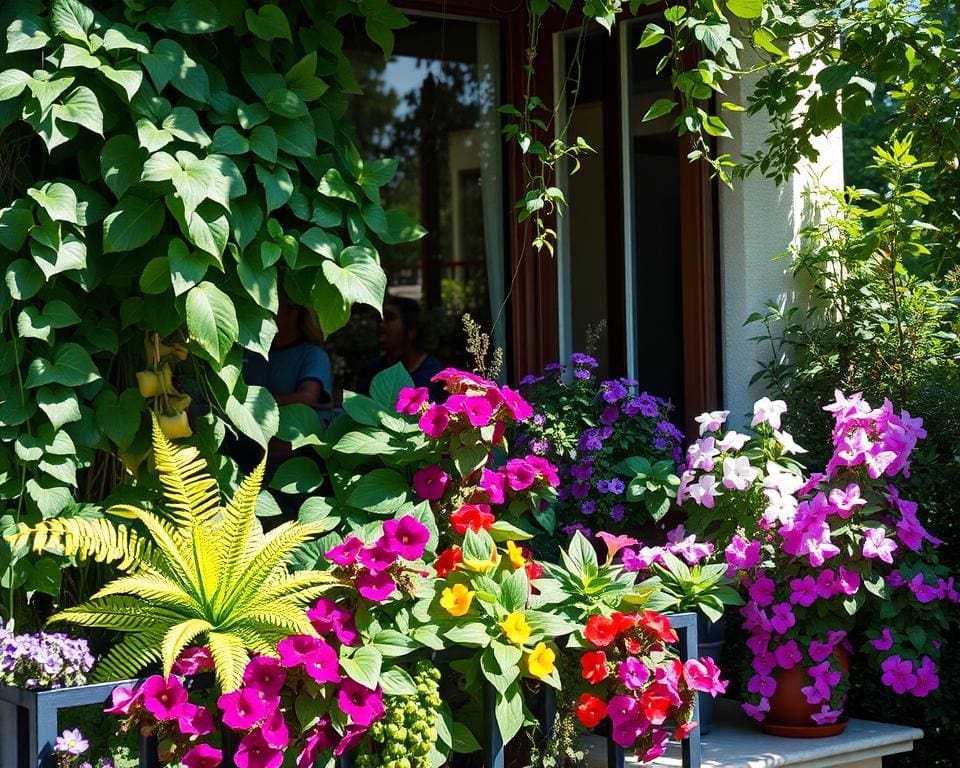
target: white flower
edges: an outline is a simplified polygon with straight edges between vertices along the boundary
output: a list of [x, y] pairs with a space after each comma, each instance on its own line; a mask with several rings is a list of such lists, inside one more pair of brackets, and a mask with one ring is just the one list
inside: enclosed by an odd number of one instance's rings
[[715, 478], [711, 475], [703, 475], [697, 483], [689, 486], [688, 492], [691, 499], [698, 504], [707, 508], [713, 508], [714, 504], [714, 497], [722, 495], [717, 488]]
[[735, 431], [728, 431], [722, 439], [716, 443], [718, 449], [722, 452], [740, 451], [750, 439], [749, 435], [742, 434]]
[[707, 472], [712, 471], [714, 466], [713, 457], [717, 456], [719, 451], [714, 447], [714, 437], [707, 437], [699, 440], [691, 444], [687, 450], [687, 466], [691, 469], [701, 469]]
[[709, 431], [717, 431], [725, 423], [730, 411], [724, 410], [722, 411], [715, 411], [707, 412], [695, 417], [695, 421], [700, 425], [700, 437]]
[[796, 443], [789, 433], [775, 429], [774, 434], [775, 437], [782, 447], [784, 453], [791, 454], [800, 454], [808, 452]]
[[722, 481], [725, 488], [743, 491], [749, 488], [758, 475], [758, 470], [751, 466], [749, 459], [745, 456], [741, 456], [736, 458], [730, 457], [725, 458], [723, 462], [723, 476]]
[[781, 400], [772, 401], [767, 397], [762, 397], [754, 403], [754, 415], [750, 426], [756, 426], [762, 423], [768, 423], [774, 430], [779, 430], [781, 426], [781, 417], [787, 410], [787, 406], [785, 402]]

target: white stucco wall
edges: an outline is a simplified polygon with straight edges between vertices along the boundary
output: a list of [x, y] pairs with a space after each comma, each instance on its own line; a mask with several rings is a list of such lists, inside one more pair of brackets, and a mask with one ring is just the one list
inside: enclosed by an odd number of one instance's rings
[[[721, 184], [720, 201], [721, 319], [724, 408], [731, 411], [731, 423], [742, 426], [744, 415], [751, 411], [754, 400], [763, 394], [762, 381], [750, 387], [749, 381], [758, 369], [757, 361], [770, 351], [747, 339], [763, 330], [761, 325], [743, 326], [750, 313], [762, 311], [765, 300], [774, 299], [786, 306], [805, 303], [805, 290], [792, 279], [790, 260], [773, 260], [794, 242], [803, 223], [809, 223], [811, 211], [805, 209], [804, 191], [815, 186], [814, 178], [831, 187], [843, 187], [842, 138], [839, 129], [819, 145], [819, 161], [780, 186], [758, 175], [735, 181], [732, 189]], [[723, 115], [734, 137], [722, 141], [719, 150], [736, 156], [757, 151], [770, 131], [769, 121], [763, 116], [728, 112]], [[731, 101], [746, 105], [755, 79], [749, 78], [729, 84], [727, 91]]]

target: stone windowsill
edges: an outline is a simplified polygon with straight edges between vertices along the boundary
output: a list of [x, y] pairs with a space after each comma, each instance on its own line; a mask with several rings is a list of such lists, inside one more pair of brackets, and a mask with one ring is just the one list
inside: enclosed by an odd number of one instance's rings
[[[818, 739], [794, 739], [771, 736], [763, 733], [742, 711], [734, 700], [718, 699], [715, 720], [711, 732], [702, 739], [702, 768], [779, 768], [784, 765], [793, 768], [882, 768], [882, 756], [911, 751], [914, 741], [923, 737], [923, 732], [915, 728], [855, 719], [851, 719], [844, 733], [838, 736]], [[669, 752], [649, 765], [665, 768], [679, 768], [681, 763], [679, 746], [674, 745]], [[596, 744], [591, 744], [591, 768], [605, 766], [605, 747], [599, 738]], [[627, 765], [640, 765], [628, 756]]]

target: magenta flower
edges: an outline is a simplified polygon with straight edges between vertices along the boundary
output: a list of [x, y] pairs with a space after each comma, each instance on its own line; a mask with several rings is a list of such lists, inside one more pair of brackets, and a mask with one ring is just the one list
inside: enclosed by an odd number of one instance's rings
[[865, 537], [863, 545], [863, 556], [869, 558], [878, 558], [885, 563], [892, 564], [893, 560], [893, 553], [897, 548], [897, 543], [891, 539], [887, 538], [884, 528], [864, 528], [864, 533]]
[[756, 706], [749, 702], [745, 702], [742, 704], [742, 708], [746, 714], [760, 723], [766, 718], [766, 713], [770, 711], [769, 699], [765, 698], [765, 697], [760, 699], [759, 703]]
[[930, 657], [924, 656], [921, 661], [920, 665], [915, 669], [914, 673], [917, 678], [917, 682], [910, 691], [913, 696], [921, 698], [926, 696], [931, 692], [939, 687], [939, 679], [936, 673], [936, 665]]
[[236, 753], [234, 761], [237, 768], [279, 768], [283, 761], [283, 751], [270, 745], [265, 738], [263, 732], [259, 729], [246, 734], [241, 741]]
[[834, 649], [834, 645], [829, 643], [824, 643], [816, 640], [812, 640], [809, 645], [808, 652], [811, 659], [815, 662], [823, 662], [833, 654]]
[[359, 563], [366, 568], [373, 571], [384, 571], [398, 559], [398, 553], [389, 548], [388, 542], [382, 537], [378, 542], [361, 550], [358, 557]]
[[724, 551], [726, 561], [729, 567], [728, 575], [730, 570], [750, 570], [760, 563], [761, 559], [760, 548], [760, 541], [756, 540], [748, 541], [738, 534], [732, 538], [731, 542]]
[[839, 569], [838, 586], [840, 591], [844, 594], [849, 596], [855, 594], [859, 589], [861, 582], [860, 575], [857, 571], [849, 570], [841, 565]]
[[772, 616], [770, 622], [774, 630], [779, 634], [785, 634], [789, 629], [795, 625], [796, 619], [789, 603], [779, 603], [772, 606]]
[[789, 599], [790, 603], [798, 604], [807, 608], [817, 600], [818, 596], [816, 581], [812, 575], [807, 575], [800, 579], [792, 579], [789, 584], [791, 592]]
[[533, 415], [533, 408], [519, 393], [512, 390], [506, 386], [502, 386], [500, 391], [504, 404], [515, 420], [520, 421], [524, 421]]
[[[292, 666], [284, 661], [284, 653], [280, 646], [296, 638], [300, 638], [299, 643], [299, 649], [288, 645], [288, 659], [292, 660], [299, 657], [299, 663], [303, 665], [306, 672], [313, 680], [319, 683], [336, 683], [340, 681], [338, 654], [329, 644], [320, 639], [307, 636], [293, 636], [282, 641], [278, 646], [278, 651], [281, 656], [281, 663], [285, 666]], [[311, 650], [307, 650], [306, 642], [303, 637], [313, 641]]]
[[258, 691], [251, 688], [242, 688], [236, 691], [221, 695], [218, 700], [218, 706], [223, 712], [222, 721], [231, 728], [238, 731], [246, 731], [253, 727], [267, 716], [269, 709], [267, 702], [262, 698]]
[[339, 708], [350, 717], [354, 725], [367, 726], [385, 715], [382, 693], [379, 687], [373, 690], [347, 677], [340, 688], [337, 699]]
[[642, 763], [649, 763], [663, 755], [667, 750], [667, 744], [669, 737], [669, 732], [661, 728], [653, 728], [651, 731], [651, 746], [647, 749], [642, 758]]
[[201, 744], [195, 746], [191, 749], [183, 756], [182, 761], [183, 765], [187, 768], [218, 768], [222, 759], [222, 751], [207, 744]]
[[441, 405], [433, 404], [423, 414], [418, 421], [418, 425], [422, 432], [432, 439], [438, 439], [448, 427], [450, 421], [450, 417], [448, 409]]
[[754, 693], [758, 693], [763, 696], [768, 697], [773, 696], [776, 690], [777, 686], [776, 680], [772, 677], [768, 676], [764, 676], [756, 674], [749, 679], [747, 686], [749, 692]]
[[262, 734], [264, 739], [269, 746], [278, 749], [285, 749], [289, 744], [289, 730], [283, 713], [280, 709], [276, 709], [266, 720], [261, 729]]
[[173, 675], [184, 676], [188, 676], [200, 673], [214, 668], [214, 663], [212, 655], [209, 649], [203, 646], [197, 646], [184, 649], [172, 666], [171, 670]]
[[482, 427], [488, 424], [493, 414], [493, 408], [487, 398], [482, 396], [466, 396], [463, 402], [463, 412], [465, 413], [470, 424], [475, 427]]
[[694, 690], [708, 693], [713, 697], [725, 692], [729, 682], [720, 678], [721, 671], [716, 665], [713, 659], [709, 657], [702, 657], [698, 660], [690, 659], [683, 666], [683, 676], [688, 686]]
[[403, 414], [412, 415], [419, 413], [422, 405], [428, 401], [429, 397], [429, 389], [425, 387], [410, 388], [412, 387], [405, 387], [400, 390], [396, 406], [396, 411]]
[[296, 763], [297, 768], [314, 768], [321, 753], [331, 748], [337, 742], [337, 734], [332, 725], [328, 715], [323, 715], [312, 731], [307, 734], [304, 747], [301, 753], [297, 756]]
[[356, 561], [358, 555], [363, 546], [363, 542], [357, 537], [352, 535], [346, 537], [343, 543], [330, 549], [325, 553], [325, 557], [332, 563], [345, 567], [353, 565]]
[[153, 675], [144, 682], [141, 688], [143, 699], [143, 707], [158, 720], [164, 721], [176, 719], [188, 699], [188, 693], [178, 678], [172, 676], [166, 680], [158, 675]]
[[332, 631], [343, 645], [352, 645], [360, 638], [354, 624], [352, 613], [348, 610], [341, 607], [334, 601], [327, 598], [320, 598], [313, 608], [309, 609], [306, 614], [318, 633], [324, 636]]
[[396, 588], [396, 581], [386, 572], [364, 571], [357, 576], [355, 585], [360, 595], [369, 600], [376, 602], [383, 602], [391, 596]]
[[839, 718], [842, 713], [842, 710], [831, 710], [829, 704], [824, 704], [821, 708], [820, 712], [811, 715], [811, 719], [818, 725], [823, 725], [835, 723]]
[[771, 605], [774, 599], [776, 585], [773, 580], [765, 576], [762, 576], [751, 584], [748, 590], [749, 597], [760, 607], [765, 607]]
[[837, 514], [843, 519], [847, 519], [856, 507], [865, 505], [867, 502], [860, 494], [860, 487], [855, 483], [849, 483], [843, 491], [839, 488], [833, 488], [829, 493], [829, 500], [832, 506], [837, 510]]
[[368, 729], [368, 726], [351, 724], [345, 728], [344, 734], [337, 745], [334, 749], [333, 753], [336, 758], [347, 752], [357, 747]]
[[880, 651], [888, 651], [894, 646], [894, 638], [889, 627], [884, 627], [879, 638], [870, 640], [869, 643], [876, 649]]
[[414, 474], [412, 482], [414, 491], [420, 498], [431, 501], [436, 501], [444, 495], [449, 479], [448, 474], [438, 465], [432, 465], [419, 470]]
[[782, 669], [787, 670], [791, 669], [803, 660], [803, 655], [794, 639], [789, 641], [775, 649], [774, 654], [776, 662]]
[[612, 722], [615, 726], [627, 722], [637, 720], [641, 714], [639, 702], [631, 696], [621, 695], [614, 695], [609, 701], [607, 705], [607, 712]]
[[63, 731], [61, 735], [56, 738], [54, 751], [63, 755], [78, 756], [84, 752], [89, 748], [89, 743], [83, 736], [82, 732], [78, 729], [67, 730]]
[[902, 694], [914, 688], [918, 682], [918, 678], [914, 671], [913, 663], [908, 660], [902, 658], [898, 655], [893, 655], [884, 660], [881, 664], [882, 675], [881, 679], [882, 683], [893, 689], [895, 693]]
[[408, 561], [418, 560], [422, 557], [430, 537], [430, 533], [426, 526], [414, 517], [410, 515], [405, 515], [398, 519], [385, 521], [383, 525], [384, 536], [386, 547]]
[[277, 647], [281, 666], [286, 668], [290, 668], [311, 663], [321, 655], [324, 648], [331, 648], [321, 639], [313, 636], [300, 634], [287, 637], [280, 641]]
[[502, 504], [505, 500], [505, 478], [501, 473], [484, 468], [481, 474], [480, 487], [487, 495], [491, 503], [496, 504]]
[[637, 740], [650, 726], [649, 722], [645, 720], [641, 712], [638, 717], [620, 722], [614, 723], [611, 732], [611, 736], [616, 744], [626, 748], [632, 747]]
[[277, 659], [265, 656], [256, 656], [248, 662], [243, 674], [242, 680], [245, 685], [261, 693], [265, 699], [272, 699], [278, 696], [286, 678], [286, 674]]
[[650, 676], [650, 672], [647, 666], [636, 657], [629, 657], [618, 665], [617, 670], [617, 675], [621, 682], [628, 688], [632, 690], [638, 690], [642, 688], [648, 680]]
[[508, 484], [511, 489], [515, 491], [521, 491], [531, 487], [536, 482], [537, 476], [536, 470], [527, 462], [522, 459], [510, 459], [503, 470]]
[[136, 704], [140, 702], [142, 698], [142, 689], [125, 686], [119, 686], [114, 688], [111, 694], [112, 706], [103, 711], [108, 714], [127, 715], [131, 713]]
[[183, 706], [177, 719], [179, 729], [182, 734], [201, 736], [213, 733], [215, 726], [211, 712], [205, 707], [200, 706], [187, 702]]

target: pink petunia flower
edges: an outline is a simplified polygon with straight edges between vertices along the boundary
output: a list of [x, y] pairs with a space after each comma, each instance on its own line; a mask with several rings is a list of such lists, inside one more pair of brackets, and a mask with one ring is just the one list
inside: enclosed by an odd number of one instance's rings
[[257, 690], [250, 688], [243, 688], [220, 696], [217, 703], [219, 707], [223, 712], [222, 721], [231, 728], [238, 731], [244, 731], [252, 728], [266, 717], [269, 711], [268, 705]]
[[479, 486], [487, 495], [491, 503], [496, 504], [502, 504], [505, 500], [505, 488], [506, 478], [500, 472], [489, 470], [485, 468], [482, 471]]
[[405, 387], [400, 390], [396, 406], [396, 412], [408, 415], [414, 415], [420, 412], [422, 405], [426, 403], [429, 399], [429, 390], [425, 387]]
[[118, 686], [111, 691], [112, 706], [103, 711], [108, 714], [129, 715], [137, 704], [141, 702], [143, 693], [141, 688], [125, 686]]
[[286, 674], [277, 659], [265, 656], [255, 656], [248, 663], [244, 671], [242, 680], [245, 685], [261, 693], [265, 699], [272, 699], [278, 695], [286, 679]]
[[215, 726], [212, 714], [206, 707], [200, 706], [187, 702], [183, 706], [177, 718], [179, 731], [183, 734], [190, 735], [203, 736], [214, 732]]
[[289, 730], [283, 713], [280, 709], [276, 709], [266, 720], [261, 729], [264, 739], [269, 746], [279, 749], [285, 749], [289, 744]]
[[387, 541], [381, 539], [372, 545], [362, 548], [358, 556], [358, 559], [361, 565], [370, 570], [375, 571], [383, 571], [398, 560], [398, 553], [390, 548]]
[[337, 701], [339, 708], [350, 717], [354, 724], [362, 726], [368, 726], [383, 716], [385, 712], [381, 688], [371, 689], [347, 677], [339, 689]]
[[493, 413], [493, 408], [490, 402], [486, 397], [480, 396], [467, 396], [463, 402], [463, 412], [465, 413], [470, 424], [475, 427], [484, 427], [489, 423]]
[[631, 547], [640, 543], [635, 539], [625, 535], [616, 535], [603, 531], [596, 533], [596, 537], [602, 540], [606, 546], [607, 550], [606, 562], [611, 564], [619, 551], [625, 547]]
[[334, 756], [338, 757], [358, 746], [367, 730], [369, 726], [353, 724], [349, 724], [344, 730], [344, 734], [333, 751]]
[[442, 436], [449, 424], [450, 420], [450, 412], [445, 406], [434, 404], [429, 407], [423, 414], [418, 421], [418, 425], [422, 432], [432, 439], [437, 439]]
[[537, 476], [536, 470], [527, 462], [522, 459], [511, 459], [507, 463], [503, 471], [508, 485], [513, 491], [522, 491], [528, 489], [536, 482]]
[[352, 613], [347, 609], [341, 607], [334, 601], [327, 598], [320, 598], [312, 608], [307, 611], [306, 615], [318, 633], [324, 635], [333, 632], [341, 643], [348, 646], [353, 645], [360, 637], [355, 627]]
[[185, 648], [171, 667], [172, 674], [180, 676], [188, 676], [214, 669], [214, 662], [210, 649], [202, 645]]
[[333, 747], [337, 742], [338, 736], [331, 723], [329, 715], [323, 715], [311, 731], [306, 734], [304, 748], [297, 757], [296, 762], [297, 768], [314, 768], [321, 753]]
[[507, 409], [516, 421], [525, 421], [533, 415], [533, 408], [519, 393], [506, 386], [500, 387], [500, 394]]
[[683, 665], [683, 676], [688, 686], [694, 690], [708, 693], [713, 697], [725, 692], [729, 681], [720, 679], [721, 672], [711, 657], [702, 657], [698, 659], [690, 659]]
[[343, 543], [332, 548], [325, 553], [325, 557], [331, 562], [339, 566], [347, 567], [355, 563], [358, 555], [363, 546], [363, 542], [357, 537], [352, 535], [346, 537]]
[[405, 515], [398, 519], [385, 521], [383, 525], [383, 537], [387, 548], [407, 560], [412, 561], [420, 559], [423, 554], [430, 537], [430, 533], [426, 526], [414, 517], [410, 515]]
[[748, 590], [749, 597], [760, 607], [765, 607], [771, 605], [774, 599], [776, 585], [773, 580], [765, 576], [761, 576], [752, 583]]
[[159, 675], [154, 675], [147, 678], [141, 687], [143, 708], [159, 720], [163, 721], [176, 719], [188, 699], [188, 693], [178, 678], [172, 676], [166, 679]]
[[222, 751], [207, 744], [201, 744], [195, 746], [184, 755], [181, 761], [186, 768], [218, 768], [222, 760]]
[[355, 585], [361, 596], [374, 602], [382, 602], [388, 599], [396, 589], [396, 583], [388, 572], [364, 571], [357, 576]]
[[412, 482], [414, 491], [420, 498], [431, 501], [439, 500], [444, 495], [450, 476], [438, 465], [432, 465], [419, 470], [414, 474]]
[[236, 753], [234, 761], [237, 768], [279, 768], [283, 761], [283, 750], [270, 746], [261, 730], [257, 729], [245, 735], [242, 739]]
[[892, 564], [893, 560], [893, 553], [897, 548], [897, 543], [886, 536], [886, 531], [882, 528], [864, 528], [863, 556], [869, 558], [878, 558], [885, 563]]

